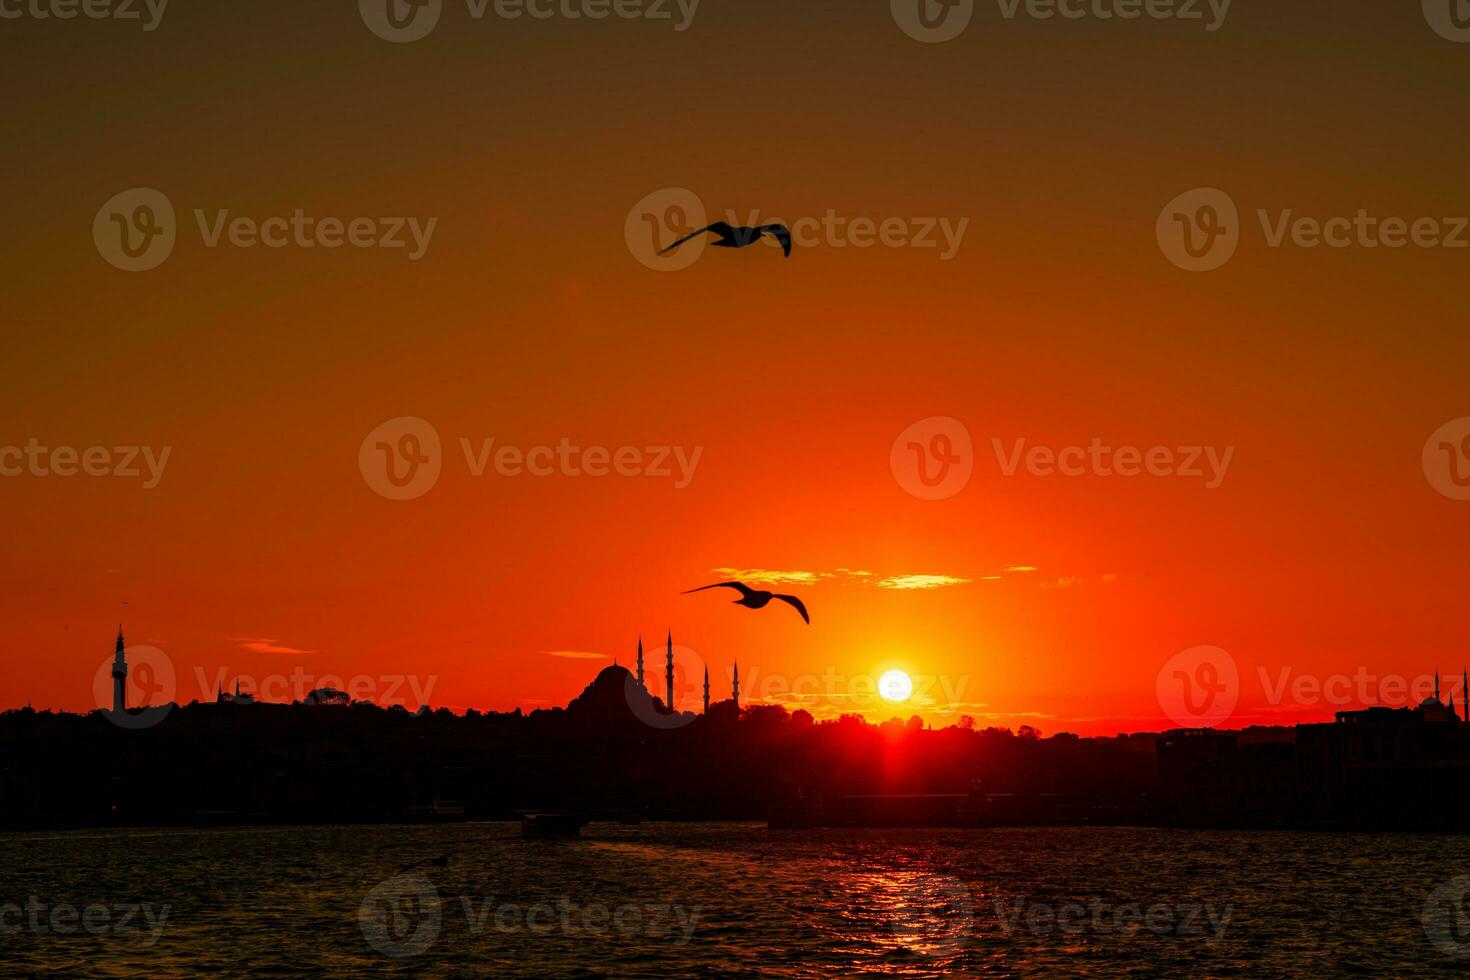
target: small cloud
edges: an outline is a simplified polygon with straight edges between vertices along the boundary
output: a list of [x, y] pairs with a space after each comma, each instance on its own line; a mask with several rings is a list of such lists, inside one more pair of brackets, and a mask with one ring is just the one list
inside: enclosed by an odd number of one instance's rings
[[1095, 581], [1081, 576], [1074, 576], [1060, 577], [1052, 581], [1043, 581], [1037, 586], [1042, 589], [1047, 589], [1051, 588], [1062, 589], [1078, 586], [1082, 586], [1094, 581], [1105, 583], [1114, 583], [1117, 579], [1116, 574], [1109, 573], [1101, 576]]
[[727, 579], [739, 580], [748, 584], [766, 585], [771, 584], [812, 584], [820, 579], [831, 577], [832, 573], [792, 570], [788, 571], [759, 569], [740, 569], [727, 567], [712, 569], [713, 573]]
[[1011, 565], [1006, 567], [1005, 571], [1011, 573], [1032, 573], [1038, 570], [1036, 566], [1024, 565]]
[[753, 586], [799, 585], [807, 586], [830, 580], [843, 580], [891, 590], [923, 590], [970, 583], [970, 579], [944, 575], [904, 575], [876, 578], [874, 572], [867, 570], [840, 568], [828, 571], [750, 569], [723, 567], [714, 569], [711, 573], [727, 579], [737, 580]]
[[877, 587], [894, 590], [927, 590], [966, 584], [972, 580], [948, 575], [911, 574], [884, 578], [874, 583]]
[[541, 651], [546, 655], [560, 658], [586, 660], [589, 659], [610, 659], [608, 655], [595, 652], [562, 650], [560, 651]]
[[265, 654], [301, 655], [313, 653], [317, 651], [294, 648], [272, 638], [261, 638], [235, 637], [230, 639], [243, 649], [250, 652]]

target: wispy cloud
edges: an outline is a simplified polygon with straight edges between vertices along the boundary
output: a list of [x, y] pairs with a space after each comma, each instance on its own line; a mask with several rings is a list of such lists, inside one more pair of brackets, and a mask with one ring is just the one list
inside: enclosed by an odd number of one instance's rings
[[826, 571], [757, 569], [722, 567], [711, 571], [726, 579], [735, 579], [751, 585], [811, 585], [824, 581], [836, 580], [894, 590], [931, 589], [970, 583], [970, 579], [955, 576], [935, 574], [913, 574], [877, 577], [873, 571], [842, 568]]
[[1054, 588], [1062, 589], [1085, 585], [1095, 581], [1110, 583], [1117, 581], [1116, 574], [1108, 573], [1102, 575], [1096, 579], [1092, 579], [1080, 576], [1073, 576], [1059, 577], [1054, 580], [1042, 581], [1038, 587], [1043, 589]]
[[876, 587], [894, 590], [927, 590], [967, 584], [971, 581], [970, 579], [946, 575], [924, 574], [911, 574], [884, 578], [873, 583]]
[[713, 573], [725, 579], [732, 579], [742, 581], [748, 584], [765, 585], [796, 584], [813, 584], [821, 579], [833, 577], [835, 573], [794, 570], [743, 569], [724, 567], [713, 569]]
[[585, 651], [560, 650], [558, 651], [541, 651], [544, 655], [561, 658], [570, 659], [586, 660], [591, 659], [611, 659], [608, 655], [602, 653]]
[[250, 652], [268, 654], [302, 655], [317, 652], [312, 650], [300, 649], [286, 645], [273, 638], [234, 637], [230, 639], [237, 644], [240, 648]]

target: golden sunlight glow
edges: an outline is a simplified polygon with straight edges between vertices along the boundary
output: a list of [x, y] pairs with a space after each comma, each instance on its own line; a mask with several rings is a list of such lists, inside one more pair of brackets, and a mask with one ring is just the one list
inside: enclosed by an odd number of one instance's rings
[[912, 693], [912, 682], [908, 675], [902, 671], [894, 669], [885, 673], [879, 678], [878, 687], [881, 697], [888, 701], [895, 702], [902, 702], [908, 700]]

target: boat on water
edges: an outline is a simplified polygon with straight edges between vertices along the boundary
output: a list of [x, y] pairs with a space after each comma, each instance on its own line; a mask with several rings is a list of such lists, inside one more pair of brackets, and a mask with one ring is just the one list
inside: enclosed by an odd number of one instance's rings
[[410, 805], [405, 813], [409, 822], [463, 822], [467, 819], [465, 806], [457, 801], [435, 799], [431, 803]]
[[589, 822], [586, 818], [578, 814], [563, 812], [530, 812], [522, 815], [522, 836], [537, 838], [572, 838], [579, 837], [581, 828]]

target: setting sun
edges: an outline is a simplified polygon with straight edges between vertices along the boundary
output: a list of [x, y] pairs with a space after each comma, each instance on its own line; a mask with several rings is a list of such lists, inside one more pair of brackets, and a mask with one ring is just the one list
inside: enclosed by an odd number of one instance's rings
[[887, 701], [896, 702], [902, 702], [908, 700], [912, 692], [912, 682], [908, 675], [902, 671], [894, 669], [885, 673], [880, 677], [878, 686], [880, 695]]

